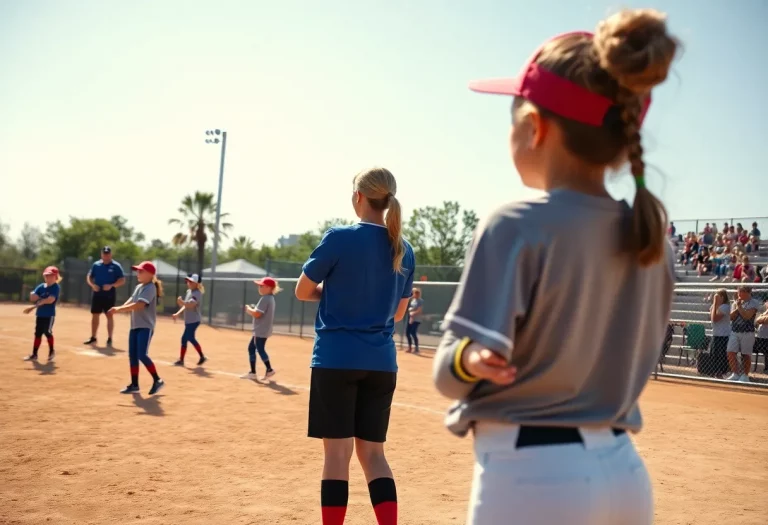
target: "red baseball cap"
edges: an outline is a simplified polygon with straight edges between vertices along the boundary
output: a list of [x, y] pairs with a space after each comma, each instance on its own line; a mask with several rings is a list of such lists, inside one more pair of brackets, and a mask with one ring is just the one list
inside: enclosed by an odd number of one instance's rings
[[44, 277], [46, 275], [58, 275], [59, 271], [57, 267], [53, 266], [49, 266], [44, 269], [43, 273]]
[[156, 268], [154, 264], [150, 261], [143, 261], [137, 265], [130, 267], [134, 270], [142, 270], [154, 275], [156, 274]]
[[[536, 61], [543, 47], [555, 40], [574, 35], [580, 35], [593, 38], [593, 33], [584, 31], [576, 31], [558, 35], [548, 40], [536, 50], [516, 78], [503, 78], [474, 81], [469, 84], [470, 89], [476, 92], [503, 95], [519, 96], [564, 118], [592, 126], [601, 126], [610, 108], [616, 105], [611, 99], [593, 92], [538, 65]], [[646, 99], [640, 118], [641, 125], [650, 104], [650, 94]]]
[[261, 285], [273, 288], [277, 286], [277, 281], [274, 279], [270, 277], [266, 277], [252, 281], [257, 285]]

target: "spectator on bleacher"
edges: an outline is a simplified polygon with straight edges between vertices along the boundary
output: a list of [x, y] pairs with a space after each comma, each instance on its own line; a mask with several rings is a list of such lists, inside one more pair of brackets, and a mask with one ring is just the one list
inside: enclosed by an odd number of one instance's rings
[[753, 350], [757, 361], [757, 354], [763, 354], [764, 362], [764, 372], [768, 373], [768, 301], [764, 302], [765, 311], [755, 319], [755, 323], [757, 326], [755, 344]]
[[726, 245], [723, 238], [723, 234], [717, 234], [713, 247], [715, 254], [714, 256], [718, 256], [724, 254], [726, 250]]
[[669, 226], [667, 230], [669, 238], [670, 237], [675, 237], [676, 233], [676, 228], [674, 224], [674, 222], [670, 222]]
[[696, 238], [696, 236], [693, 232], [689, 232], [686, 238], [685, 246], [683, 251], [681, 255], [681, 263], [686, 265], [690, 263], [692, 257], [698, 254], [699, 248], [699, 244]]
[[738, 243], [742, 245], [746, 248], [749, 243], [749, 235], [748, 237], [747, 231], [742, 229], [738, 234], [739, 235], [738, 239]]
[[708, 246], [714, 244], [714, 235], [712, 229], [708, 222], [704, 229], [701, 233], [701, 243]]
[[768, 264], [766, 264], [761, 271], [760, 275], [762, 276], [762, 282], [768, 283]]
[[759, 248], [761, 233], [757, 226], [758, 226], [757, 222], [752, 222], [752, 228], [749, 234], [749, 241], [746, 246], [747, 252], [759, 251]]
[[699, 356], [707, 362], [702, 362], [700, 368], [701, 373], [718, 378], [722, 378], [724, 374], [730, 370], [727, 357], [727, 351], [729, 338], [731, 333], [730, 316], [731, 309], [727, 293], [725, 289], [719, 289], [714, 294], [710, 308], [710, 319], [712, 326], [712, 337], [710, 342], [709, 357]]
[[737, 282], [755, 282], [756, 274], [754, 266], [750, 262], [748, 255], [740, 255], [740, 263], [736, 265], [733, 274], [733, 279]]
[[697, 270], [700, 277], [704, 275], [708, 274], [712, 272], [712, 267], [713, 263], [711, 259], [711, 255], [708, 246], [702, 246], [701, 251], [698, 257], [697, 264]]
[[[760, 305], [758, 301], [752, 297], [751, 288], [743, 285], [738, 288], [736, 300], [732, 302], [730, 315], [731, 325], [731, 332], [728, 343], [728, 359], [732, 372], [726, 379], [732, 381], [749, 382], [749, 375], [751, 363], [751, 356], [753, 351], [755, 339], [755, 317]], [[740, 372], [737, 354], [741, 353], [741, 363], [743, 368]]]
[[726, 237], [726, 241], [729, 245], [733, 245], [737, 242], [738, 238], [738, 234], [736, 233], [735, 229], [736, 228], [732, 225], [728, 227]]
[[723, 278], [728, 278], [734, 270], [737, 260], [736, 255], [727, 246], [725, 252], [719, 259], [720, 264], [715, 266], [714, 269], [715, 277], [710, 280], [714, 281]]

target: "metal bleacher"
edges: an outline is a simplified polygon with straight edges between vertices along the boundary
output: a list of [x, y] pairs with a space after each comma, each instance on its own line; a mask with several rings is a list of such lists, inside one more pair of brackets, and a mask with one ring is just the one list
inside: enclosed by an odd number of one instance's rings
[[[671, 346], [661, 361], [663, 365], [695, 367], [696, 351], [685, 344], [684, 332], [686, 326], [695, 323], [705, 325], [706, 336], [711, 336], [711, 325], [709, 317], [710, 295], [720, 288], [725, 288], [731, 297], [740, 283], [727, 279], [712, 281], [712, 274], [699, 276], [697, 271], [680, 263], [680, 253], [685, 243], [679, 242], [677, 248], [676, 276], [678, 281], [676, 288], [671, 311], [671, 322], [675, 328]], [[761, 241], [759, 248], [756, 252], [748, 254], [751, 262], [759, 270], [768, 264], [768, 241]], [[752, 377], [759, 382], [768, 382], [768, 377], [761, 373], [764, 367], [766, 357], [760, 354], [753, 362], [752, 369], [758, 371]], [[768, 283], [754, 284], [753, 289], [755, 296], [762, 301], [768, 300]], [[691, 374], [689, 369], [686, 373]]]

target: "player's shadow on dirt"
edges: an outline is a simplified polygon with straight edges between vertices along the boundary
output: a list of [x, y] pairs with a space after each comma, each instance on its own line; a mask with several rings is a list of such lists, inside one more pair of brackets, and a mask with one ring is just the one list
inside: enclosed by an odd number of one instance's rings
[[255, 382], [272, 390], [279, 394], [288, 396], [293, 395], [297, 395], [297, 392], [285, 386], [275, 382], [269, 381], [264, 382], [262, 381], [255, 381]]
[[117, 348], [111, 347], [93, 346], [91, 348], [100, 354], [109, 357], [114, 357], [119, 352], [125, 353], [125, 350]]
[[165, 412], [161, 404], [161, 399], [163, 396], [159, 395], [144, 397], [140, 394], [132, 394], [132, 399], [135, 406], [143, 410], [144, 411], [137, 414], [142, 415], [148, 415], [161, 417], [165, 415]]
[[199, 366], [194, 368], [189, 369], [190, 373], [202, 378], [213, 378], [215, 374], [212, 374], [205, 369], [205, 368]]
[[44, 362], [44, 363], [36, 361], [31, 361], [34, 370], [38, 372], [41, 375], [52, 375], [56, 373], [56, 366], [55, 362]]

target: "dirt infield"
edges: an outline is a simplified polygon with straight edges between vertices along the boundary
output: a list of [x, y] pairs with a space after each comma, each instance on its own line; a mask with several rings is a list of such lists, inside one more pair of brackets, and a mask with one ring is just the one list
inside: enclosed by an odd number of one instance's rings
[[[117, 392], [128, 382], [127, 317], [118, 317], [114, 351], [80, 344], [89, 334], [89, 314], [83, 309], [60, 307], [55, 327], [58, 356], [54, 367], [20, 360], [30, 349], [34, 319], [22, 315], [20, 305], [3, 304], [0, 313], [0, 524], [293, 524], [318, 524], [321, 443], [305, 438], [310, 341], [287, 337], [271, 338], [267, 347], [278, 374], [270, 386], [237, 378], [247, 370], [247, 333], [202, 327], [197, 334], [211, 360], [203, 368], [180, 369], [169, 366], [177, 357], [181, 326], [161, 318], [150, 351], [168, 385], [158, 397], [145, 396], [151, 382], [145, 370], [141, 372], [142, 395], [124, 397]], [[767, 511], [768, 465], [765, 446], [768, 435], [768, 396], [726, 390], [652, 381], [642, 400], [647, 429], [635, 439], [654, 478], [657, 524], [764, 524]], [[448, 403], [433, 390], [430, 377], [431, 359], [403, 353], [387, 451], [398, 482], [402, 524], [463, 524], [472, 464], [470, 440], [459, 440], [443, 430], [441, 413]], [[362, 473], [353, 465], [347, 524], [375, 524]], [[44, 341], [41, 353], [43, 364], [47, 349]]]

